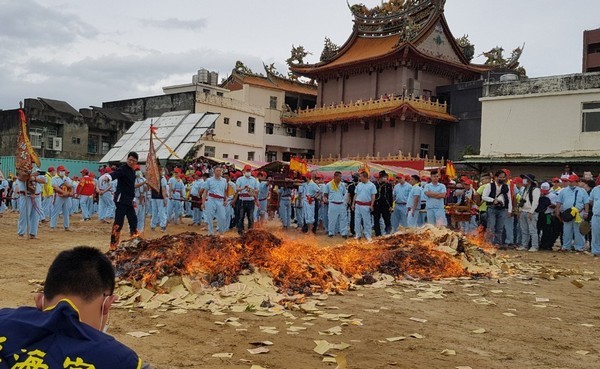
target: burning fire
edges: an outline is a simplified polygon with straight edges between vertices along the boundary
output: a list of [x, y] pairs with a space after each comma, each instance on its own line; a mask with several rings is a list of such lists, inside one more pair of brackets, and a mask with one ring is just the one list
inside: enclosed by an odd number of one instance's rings
[[[158, 279], [164, 276], [188, 275], [201, 280], [207, 285], [220, 286], [236, 282], [238, 276], [258, 268], [268, 272], [281, 290], [289, 293], [347, 289], [352, 283], [367, 284], [375, 282], [372, 274], [378, 272], [398, 277], [409, 277], [423, 279], [434, 279], [474, 275], [482, 272], [469, 270], [464, 261], [469, 263], [475, 258], [482, 259], [492, 265], [491, 256], [480, 248], [478, 243], [446, 230], [439, 235], [426, 230], [419, 233], [397, 234], [379, 239], [373, 244], [364, 244], [354, 241], [328, 248], [320, 246], [317, 239], [310, 237], [294, 240], [283, 236], [279, 237], [264, 230], [252, 230], [239, 238], [229, 238], [205, 236], [194, 233], [184, 233], [173, 236], [169, 235], [153, 240], [134, 239], [107, 253], [114, 263], [119, 277], [142, 282], [148, 286], [155, 286]], [[441, 244], [447, 245], [443, 251], [439, 249]], [[476, 260], [478, 266], [481, 260]]]

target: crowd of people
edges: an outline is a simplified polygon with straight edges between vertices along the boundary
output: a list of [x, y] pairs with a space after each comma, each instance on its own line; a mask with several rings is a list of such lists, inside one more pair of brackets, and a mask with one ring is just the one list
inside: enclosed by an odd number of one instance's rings
[[[150, 188], [137, 162], [137, 153], [130, 152], [126, 164], [117, 168], [101, 167], [98, 178], [88, 170], [81, 170], [81, 177], [70, 177], [66, 167], [34, 169], [27, 181], [11, 178], [11, 184], [0, 174], [1, 213], [9, 207], [19, 211], [18, 235], [37, 238], [38, 223], [49, 221], [50, 229], [56, 229], [60, 215], [66, 232], [70, 229], [70, 216], [80, 213], [82, 222], [90, 222], [95, 215], [102, 222], [114, 221], [110, 245], [115, 246], [126, 216], [132, 236], [144, 230], [147, 217], [151, 228], [165, 230], [169, 223], [178, 224], [185, 215], [191, 218], [190, 227], [205, 223], [209, 234], [223, 233], [232, 228], [243, 234], [244, 230], [277, 215], [284, 229], [290, 229], [294, 224], [302, 232], [324, 232], [330, 237], [341, 236], [367, 240], [394, 232], [403, 227], [417, 227], [426, 223], [456, 228], [466, 233], [485, 232], [490, 242], [501, 248], [535, 251], [557, 247], [562, 251], [586, 252], [587, 241], [594, 256], [600, 256], [600, 176], [594, 180], [591, 172], [584, 172], [581, 178], [567, 167], [562, 175], [546, 180], [539, 180], [532, 173], [514, 176], [506, 169], [482, 175], [477, 182], [466, 176], [454, 180], [435, 171], [428, 176], [392, 176], [383, 171], [372, 175], [365, 171], [344, 179], [341, 172], [335, 172], [332, 178], [325, 178], [317, 173], [303, 176], [302, 183], [287, 179], [281, 180], [247, 166], [242, 170], [200, 163], [163, 169], [158, 190]], [[0, 361], [12, 367], [24, 367], [33, 363], [70, 368], [97, 367], [150, 368], [133, 351], [103, 333], [108, 329], [110, 308], [115, 301], [115, 274], [112, 264], [99, 250], [89, 247], [77, 247], [60, 253], [49, 268], [43, 293], [34, 295], [35, 306], [0, 310]], [[56, 344], [58, 336], [69, 336], [68, 345]]]
[[[99, 178], [86, 168], [77, 176], [72, 177], [64, 166], [34, 171], [30, 178], [36, 189], [25, 189], [25, 183], [13, 178], [10, 182], [0, 176], [0, 193], [3, 197], [0, 214], [10, 208], [21, 213], [17, 229], [19, 237], [37, 238], [38, 223], [48, 223], [51, 230], [57, 229], [60, 216], [64, 230], [69, 231], [72, 217], [80, 213], [80, 221], [87, 222], [96, 217], [100, 222], [114, 223], [112, 244], [117, 243], [124, 217], [129, 219], [131, 236], [145, 231], [148, 220], [150, 229], [165, 232], [169, 225], [182, 223], [184, 218], [190, 218], [190, 226], [206, 226], [209, 235], [222, 234], [233, 228], [240, 234], [258, 223], [278, 216], [284, 229], [296, 228], [304, 232], [323, 232], [329, 236], [353, 237], [367, 240], [395, 232], [401, 227], [417, 227], [426, 223], [450, 227], [468, 233], [485, 231], [489, 241], [499, 247], [533, 251], [548, 250], [560, 246], [561, 250], [590, 251], [595, 255], [600, 255], [599, 236], [594, 237], [600, 230], [600, 190], [590, 171], [579, 177], [567, 165], [560, 176], [540, 181], [531, 173], [514, 176], [506, 169], [482, 175], [476, 180], [463, 176], [454, 180], [442, 173], [434, 172], [427, 176], [393, 176], [383, 171], [371, 174], [364, 171], [345, 178], [337, 171], [331, 179], [318, 173], [299, 176], [297, 180], [274, 180], [271, 174], [254, 170], [248, 165], [241, 170], [225, 165], [212, 165], [205, 161], [197, 161], [181, 166], [170, 166], [162, 169], [158, 191], [149, 187], [136, 159], [119, 168], [104, 166], [99, 169]], [[120, 190], [117, 172], [130, 165], [132, 199], [127, 199]], [[132, 204], [131, 209], [117, 206], [125, 199]]]

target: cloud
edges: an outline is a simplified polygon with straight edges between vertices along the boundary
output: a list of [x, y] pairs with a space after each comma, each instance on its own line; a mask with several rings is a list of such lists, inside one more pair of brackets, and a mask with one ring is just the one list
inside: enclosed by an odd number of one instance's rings
[[0, 109], [14, 108], [19, 100], [31, 97], [44, 97], [67, 101], [76, 108], [98, 105], [102, 102], [163, 94], [161, 87], [157, 85], [157, 81], [168, 81], [164, 84], [176, 84], [191, 83], [192, 75], [201, 68], [217, 71], [222, 78], [229, 74], [234, 66], [236, 60], [242, 60], [254, 70], [262, 71], [262, 60], [257, 57], [234, 52], [226, 52], [208, 49], [204, 50], [197, 49], [179, 53], [163, 53], [155, 52], [140, 56], [107, 55], [93, 58], [89, 57], [70, 64], [61, 61], [38, 58], [31, 58], [22, 63], [19, 74], [9, 73], [11, 66], [0, 64], [0, 99]]
[[7, 53], [14, 52], [14, 48], [50, 46], [60, 46], [69, 44], [80, 38], [92, 38], [98, 35], [98, 30], [82, 20], [79, 16], [67, 13], [51, 8], [45, 7], [32, 0], [20, 0], [18, 1], [6, 1], [2, 6], [2, 12], [0, 12], [0, 38], [1, 50]]
[[172, 30], [180, 30], [197, 31], [207, 26], [208, 22], [205, 18], [203, 18], [192, 20], [185, 20], [177, 18], [171, 18], [162, 20], [156, 19], [143, 19], [140, 21], [143, 25], [153, 27]]

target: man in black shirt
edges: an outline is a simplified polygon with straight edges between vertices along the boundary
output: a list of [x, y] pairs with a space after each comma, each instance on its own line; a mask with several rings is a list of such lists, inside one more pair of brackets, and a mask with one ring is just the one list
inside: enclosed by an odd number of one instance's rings
[[382, 236], [380, 220], [383, 217], [386, 235], [391, 232], [391, 211], [393, 208], [393, 187], [388, 181], [388, 174], [384, 171], [380, 171], [378, 181], [375, 185], [377, 189], [377, 193], [373, 211], [375, 236]]
[[[358, 181], [358, 175], [354, 174], [352, 176], [352, 180], [348, 185], [348, 194], [350, 199], [353, 199], [355, 194], [356, 188]], [[355, 224], [355, 212], [353, 208], [352, 210], [352, 206], [348, 205], [348, 207], [350, 210], [350, 232], [352, 237], [356, 237], [354, 222]], [[349, 202], [352, 203], [352, 201]]]
[[127, 164], [120, 167], [115, 171], [105, 174], [102, 179], [105, 183], [117, 179], [117, 188], [114, 196], [114, 200], [116, 207], [115, 218], [112, 230], [110, 249], [116, 249], [120, 240], [120, 233], [124, 223], [125, 215], [127, 217], [130, 228], [130, 233], [132, 237], [137, 236], [137, 218], [134, 206], [135, 189], [144, 185], [145, 181], [136, 184], [136, 177], [134, 169], [138, 162], [138, 154], [132, 151], [128, 155], [127, 160]]

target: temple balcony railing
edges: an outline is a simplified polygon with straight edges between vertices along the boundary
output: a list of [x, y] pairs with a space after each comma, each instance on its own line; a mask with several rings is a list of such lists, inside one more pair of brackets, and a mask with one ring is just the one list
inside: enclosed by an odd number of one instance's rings
[[339, 155], [331, 155], [324, 157], [316, 157], [312, 159], [307, 159], [307, 163], [320, 166], [327, 165], [342, 160], [351, 160], [365, 162], [373, 161], [378, 162], [383, 162], [390, 161], [388, 162], [401, 161], [424, 161], [425, 168], [440, 168], [446, 165], [444, 156], [440, 159], [434, 158], [429, 158], [426, 154], [424, 157], [418, 156], [413, 156], [409, 152], [406, 156], [400, 151], [395, 155], [389, 154], [385, 156], [379, 153], [375, 156], [363, 156], [359, 155], [353, 156], [347, 156], [343, 157]]
[[308, 108], [304, 110], [295, 111], [295, 116], [300, 118], [305, 117], [305, 118], [333, 114], [357, 112], [374, 110], [379, 109], [392, 109], [407, 104], [421, 111], [430, 111], [440, 113], [448, 113], [448, 106], [445, 102], [443, 103], [436, 102], [426, 98], [421, 97], [415, 98], [408, 96], [400, 96], [392, 95], [390, 96], [383, 96], [376, 100], [359, 100], [355, 102], [343, 103], [336, 105], [331, 105], [318, 108]]

